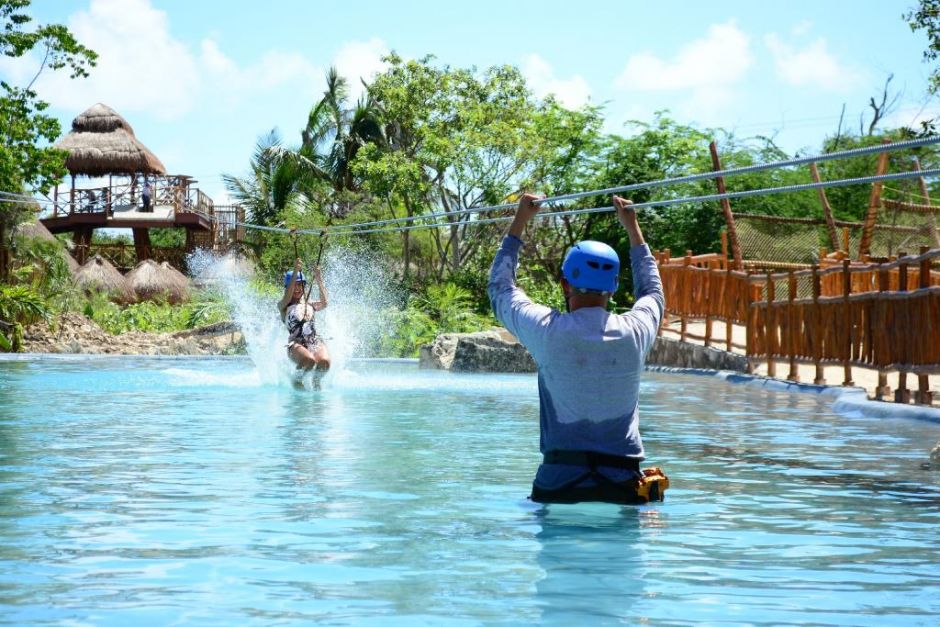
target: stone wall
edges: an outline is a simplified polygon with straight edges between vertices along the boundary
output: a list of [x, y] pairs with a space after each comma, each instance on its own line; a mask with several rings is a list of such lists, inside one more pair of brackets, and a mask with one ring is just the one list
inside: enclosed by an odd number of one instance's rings
[[[455, 334], [441, 334], [435, 341], [420, 348], [420, 368], [440, 369], [464, 372], [536, 372], [536, 366], [528, 352], [514, 337], [503, 329], [495, 329], [487, 332]], [[747, 361], [744, 356], [709, 347], [686, 343], [667, 338], [657, 338], [647, 360], [647, 364], [676, 367], [745, 372], [747, 368]]]
[[747, 372], [747, 360], [744, 355], [732, 353], [716, 348], [683, 342], [670, 338], [658, 337], [647, 358], [647, 365], [658, 365], [662, 366], [743, 372]]

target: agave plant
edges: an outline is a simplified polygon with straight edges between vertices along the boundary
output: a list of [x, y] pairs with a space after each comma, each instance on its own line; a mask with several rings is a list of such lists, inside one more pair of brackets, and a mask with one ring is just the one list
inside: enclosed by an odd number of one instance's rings
[[18, 352], [22, 346], [22, 335], [24, 326], [41, 319], [49, 319], [50, 311], [42, 296], [30, 287], [25, 285], [1, 285], [0, 290], [0, 350]]

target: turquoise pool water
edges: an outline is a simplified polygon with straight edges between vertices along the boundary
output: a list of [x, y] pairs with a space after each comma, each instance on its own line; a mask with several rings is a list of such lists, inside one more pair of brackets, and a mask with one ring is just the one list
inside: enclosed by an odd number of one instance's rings
[[940, 473], [919, 469], [940, 434], [940, 424], [835, 415], [825, 397], [768, 391], [696, 376], [649, 373], [643, 386], [642, 421], [650, 462], [664, 467], [674, 483], [665, 503], [628, 508], [602, 504], [540, 507], [525, 500], [538, 456], [537, 394], [534, 375], [462, 375], [423, 371], [407, 362], [356, 362], [335, 373], [319, 393], [271, 383], [247, 359], [31, 358], [0, 362], [0, 623], [118, 625], [167, 624], [525, 624], [686, 623], [936, 624], [940, 618]]

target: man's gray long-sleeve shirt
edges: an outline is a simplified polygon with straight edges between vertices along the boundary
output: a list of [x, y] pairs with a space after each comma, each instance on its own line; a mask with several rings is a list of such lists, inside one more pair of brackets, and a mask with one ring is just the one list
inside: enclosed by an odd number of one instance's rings
[[[638, 399], [640, 379], [646, 356], [654, 341], [664, 312], [663, 290], [655, 260], [646, 244], [631, 247], [630, 255], [636, 301], [631, 311], [618, 315], [599, 307], [580, 308], [568, 314], [533, 302], [514, 281], [522, 240], [506, 235], [495, 257], [490, 272], [488, 293], [496, 317], [528, 350], [537, 364], [540, 405], [540, 449], [543, 453], [553, 450], [593, 451], [642, 460], [645, 455], [638, 424]], [[584, 469], [559, 465], [542, 465], [536, 477], [536, 484], [547, 489], [561, 485], [577, 476]], [[614, 480], [622, 479], [626, 471], [604, 471]]]

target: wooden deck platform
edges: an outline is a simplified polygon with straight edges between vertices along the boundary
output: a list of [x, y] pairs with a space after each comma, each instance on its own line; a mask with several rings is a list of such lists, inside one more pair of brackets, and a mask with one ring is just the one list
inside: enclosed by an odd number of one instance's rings
[[79, 212], [40, 219], [42, 223], [51, 233], [70, 232], [85, 228], [122, 228], [139, 229], [162, 228], [184, 228], [192, 230], [209, 232], [212, 228], [211, 218], [203, 214], [189, 211], [175, 211], [169, 206], [157, 205], [152, 212], [143, 212], [138, 209], [124, 209], [117, 207], [112, 211]]

